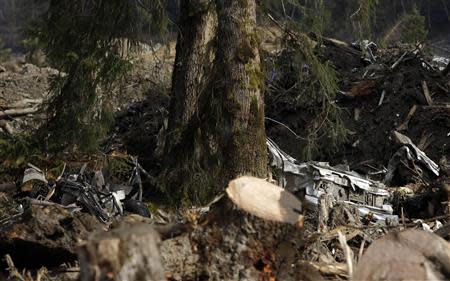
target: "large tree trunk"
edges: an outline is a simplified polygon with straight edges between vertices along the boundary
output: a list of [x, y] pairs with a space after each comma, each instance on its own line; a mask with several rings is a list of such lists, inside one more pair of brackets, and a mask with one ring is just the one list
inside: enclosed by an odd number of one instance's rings
[[224, 168], [227, 175], [227, 181], [241, 174], [250, 174], [261, 177], [265, 175], [267, 162], [266, 142], [264, 120], [264, 104], [261, 90], [264, 84], [264, 77], [261, 70], [258, 39], [256, 32], [256, 4], [254, 0], [217, 0], [218, 26], [218, 50], [217, 54], [218, 80], [219, 86], [216, 90], [221, 94], [223, 121], [223, 142]]
[[[239, 175], [247, 174], [261, 177], [265, 176], [267, 165], [267, 157], [264, 121], [264, 105], [261, 90], [264, 80], [261, 70], [256, 31], [256, 5], [254, 0], [222, 0], [216, 2], [218, 22], [215, 58], [211, 79], [203, 90], [189, 97], [176, 93], [173, 104], [179, 104], [185, 115], [177, 120], [168, 121], [178, 125], [174, 131], [178, 130], [180, 138], [167, 155], [166, 171], [163, 175], [166, 182], [167, 192], [174, 200], [190, 199], [192, 203], [204, 203], [217, 193], [225, 188], [229, 180]], [[174, 73], [174, 90], [179, 84], [186, 85], [187, 81], [175, 81], [189, 77]], [[183, 116], [174, 105], [171, 109], [171, 119]], [[190, 63], [200, 61], [197, 59], [189, 59]], [[193, 51], [188, 56], [198, 56]], [[186, 99], [195, 97], [194, 102]], [[172, 137], [169, 132], [167, 139]]]
[[172, 79], [170, 111], [167, 136], [165, 146], [166, 155], [180, 139], [180, 129], [188, 123], [197, 110], [197, 103], [199, 95], [206, 79], [210, 50], [208, 46], [214, 34], [214, 20], [210, 0], [185, 0], [180, 2], [180, 8], [179, 31], [176, 49], [176, 55]]

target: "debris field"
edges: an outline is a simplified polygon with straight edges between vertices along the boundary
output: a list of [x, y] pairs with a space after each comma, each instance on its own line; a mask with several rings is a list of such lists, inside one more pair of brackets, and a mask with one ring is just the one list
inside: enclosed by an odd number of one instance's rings
[[[339, 149], [330, 155], [321, 155], [312, 161], [303, 161], [301, 149], [307, 144], [300, 136], [312, 118], [304, 104], [296, 103], [293, 91], [286, 91], [284, 95], [266, 94], [267, 143], [271, 176], [267, 180], [243, 177], [233, 180], [219, 196], [206, 206], [175, 210], [146, 201], [158, 195], [154, 181], [161, 168], [161, 137], [167, 122], [168, 97], [156, 91], [116, 113], [116, 126], [102, 152], [103, 162], [95, 158], [59, 165], [57, 169], [50, 171], [32, 163], [27, 164], [20, 175], [2, 177], [0, 184], [0, 253], [2, 270], [0, 280], [283, 280], [445, 280], [450, 278], [450, 109], [450, 78], [436, 61], [427, 56], [421, 45], [398, 45], [382, 49], [373, 44], [351, 44], [324, 37], [320, 59], [332, 62], [337, 72], [340, 90], [335, 99], [348, 135]], [[20, 119], [32, 120], [44, 94], [14, 100], [0, 99], [0, 125], [4, 134], [12, 135], [23, 128]], [[30, 73], [24, 68], [22, 75], [0, 70], [0, 83], [12, 83], [10, 79], [21, 79]], [[276, 75], [286, 75], [275, 68]], [[293, 87], [286, 81], [285, 89]]]

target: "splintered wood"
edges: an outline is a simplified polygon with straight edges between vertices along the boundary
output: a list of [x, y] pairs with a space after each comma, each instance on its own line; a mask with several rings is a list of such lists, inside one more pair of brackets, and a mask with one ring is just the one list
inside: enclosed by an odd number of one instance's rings
[[409, 122], [416, 111], [417, 109], [417, 105], [413, 105], [409, 111], [406, 117], [404, 122], [399, 126], [397, 128], [398, 131], [402, 131], [408, 129], [408, 126]]
[[293, 195], [279, 186], [270, 183], [262, 179], [246, 176], [235, 179], [230, 182], [226, 191], [227, 194], [231, 201], [240, 208], [253, 215], [266, 220], [289, 223], [303, 228], [304, 217], [301, 213], [302, 209], [302, 203]]
[[423, 93], [427, 102], [428, 105], [431, 106], [433, 105], [433, 101], [427, 84], [426, 81], [422, 81], [421, 86], [422, 84]]

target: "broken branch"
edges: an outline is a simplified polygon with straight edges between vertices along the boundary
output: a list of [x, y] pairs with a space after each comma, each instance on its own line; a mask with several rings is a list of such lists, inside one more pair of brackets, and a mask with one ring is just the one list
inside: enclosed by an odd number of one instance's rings
[[391, 70], [393, 70], [403, 61], [405, 57], [408, 53], [409, 52], [404, 52], [402, 56], [391, 66]]
[[353, 253], [347, 243], [347, 240], [344, 234], [341, 234], [343, 233], [339, 231], [338, 234], [338, 239], [345, 256], [347, 265], [348, 275], [351, 277], [353, 274]]
[[422, 85], [423, 93], [427, 102], [428, 105], [431, 106], [433, 105], [433, 103], [428, 86], [427, 85], [426, 81], [422, 81]]
[[0, 128], [2, 128], [7, 134], [11, 135], [15, 132], [14, 131], [10, 124], [4, 120], [0, 120]]
[[408, 127], [409, 122], [416, 111], [417, 109], [417, 105], [413, 105], [407, 115], [404, 122], [397, 128], [398, 131], [402, 131], [407, 129]]
[[320, 272], [320, 273], [328, 275], [338, 275], [346, 277], [348, 277], [347, 272], [348, 272], [347, 265], [348, 264], [338, 263], [330, 264], [315, 262], [305, 262], [308, 264], [312, 266]]

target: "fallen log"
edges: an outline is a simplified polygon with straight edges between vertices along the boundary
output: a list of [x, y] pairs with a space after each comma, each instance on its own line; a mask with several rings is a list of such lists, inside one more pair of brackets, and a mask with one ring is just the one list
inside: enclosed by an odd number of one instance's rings
[[2, 108], [5, 109], [11, 109], [26, 108], [33, 107], [39, 104], [42, 104], [43, 100], [44, 99], [25, 99], [9, 104], [3, 105]]
[[39, 108], [35, 107], [29, 107], [31, 108], [15, 109], [9, 109], [2, 111], [0, 111], [0, 119], [3, 119], [9, 117], [14, 117], [21, 116], [37, 112]]
[[333, 46], [353, 55], [360, 57], [362, 56], [362, 52], [354, 48], [349, 44], [346, 42], [333, 38], [318, 35], [315, 33], [311, 32], [307, 34], [309, 38], [310, 38], [315, 41], [319, 42], [319, 41], [326, 46]]

